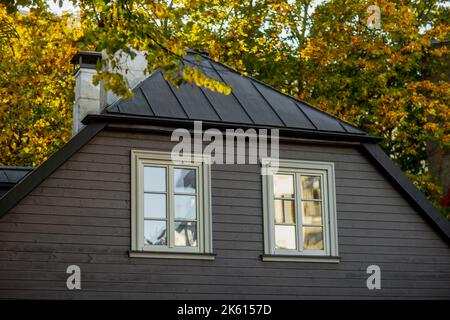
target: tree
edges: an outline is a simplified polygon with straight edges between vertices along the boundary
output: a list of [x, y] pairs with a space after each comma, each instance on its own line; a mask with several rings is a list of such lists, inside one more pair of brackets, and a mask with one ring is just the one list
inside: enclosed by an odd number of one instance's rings
[[[448, 67], [445, 60], [432, 58], [448, 54], [448, 46], [432, 47], [432, 40], [443, 41], [449, 38], [448, 10], [437, 1], [377, 1], [381, 11], [381, 29], [375, 30], [367, 28], [367, 2], [352, 0], [350, 1], [330, 1], [319, 6], [312, 17], [312, 26], [307, 46], [302, 52], [302, 57], [307, 60], [309, 69], [304, 80], [309, 86], [299, 95], [308, 101], [364, 128], [370, 133], [385, 138], [381, 145], [395, 161], [416, 183], [427, 195], [436, 200], [443, 195], [443, 190], [436, 184], [436, 180], [428, 171], [427, 144], [433, 143], [448, 150], [450, 143], [450, 95], [450, 87], [447, 81], [431, 82], [424, 71], [429, 68], [435, 73], [445, 71]], [[427, 62], [431, 59], [434, 61], [432, 66]]]
[[[190, 27], [183, 34], [200, 47], [209, 48], [214, 57], [282, 90], [367, 130], [371, 134], [385, 138], [382, 146], [391, 157], [436, 204], [443, 195], [442, 182], [430, 168], [430, 146], [448, 154], [450, 139], [449, 83], [444, 77], [436, 76], [448, 70], [448, 50], [448, 46], [433, 46], [433, 43], [449, 39], [449, 9], [436, 0], [416, 1], [377, 1], [382, 15], [379, 30], [368, 27], [370, 1], [344, 0], [323, 1], [312, 13], [312, 1], [294, 1], [246, 1], [219, 3], [207, 6], [200, 12], [191, 15], [185, 28]], [[434, 75], [435, 81], [430, 81], [430, 73]]]
[[7, 12], [6, 7], [0, 6], [0, 25], [8, 26], [8, 35], [3, 37], [0, 43], [0, 145], [0, 165], [23, 165], [36, 166], [70, 139], [74, 82], [72, 75], [73, 69], [70, 65], [69, 60], [77, 51], [76, 40], [80, 33], [68, 25], [68, 17], [57, 17], [46, 12], [23, 14], [16, 11]]
[[[313, 0], [129, 0], [73, 0], [81, 10], [82, 35], [77, 43], [81, 47], [90, 46], [109, 55], [113, 72], [107, 71], [99, 64], [97, 80], [105, 80], [105, 87], [127, 98], [131, 93], [124, 79], [115, 72], [121, 67], [115, 54], [121, 51], [133, 55], [131, 48], [147, 52], [148, 73], [159, 67], [165, 70], [166, 77], [176, 84], [186, 81], [196, 83], [224, 93], [230, 93], [225, 83], [208, 79], [199, 67], [193, 68], [182, 62], [185, 48], [198, 48], [209, 50], [211, 56], [245, 73], [270, 84], [284, 92], [296, 96], [367, 130], [370, 134], [384, 137], [383, 147], [391, 157], [415, 182], [427, 195], [435, 200], [442, 195], [442, 190], [428, 170], [427, 146], [432, 144], [441, 150], [448, 150], [450, 141], [449, 130], [449, 81], [428, 81], [427, 72], [440, 72], [448, 68], [448, 59], [434, 59], [448, 54], [448, 46], [432, 47], [432, 40], [442, 41], [449, 38], [449, 9], [436, 0], [376, 1], [381, 13], [381, 28], [372, 30], [367, 24], [370, 14], [367, 10], [372, 3], [366, 0], [324, 0], [313, 10]], [[43, 5], [41, 0], [20, 0], [39, 8]]]

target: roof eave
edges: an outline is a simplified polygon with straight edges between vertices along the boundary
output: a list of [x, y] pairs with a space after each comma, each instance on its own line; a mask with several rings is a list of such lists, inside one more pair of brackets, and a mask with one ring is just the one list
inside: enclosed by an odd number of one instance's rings
[[[379, 137], [370, 136], [366, 134], [353, 134], [337, 132], [299, 129], [261, 125], [238, 123], [228, 122], [206, 121], [202, 120], [203, 128], [216, 128], [220, 129], [235, 128], [274, 129], [279, 129], [280, 136], [300, 137], [310, 139], [317, 139], [333, 141], [342, 141], [366, 143], [380, 143], [383, 139]], [[186, 128], [192, 128], [195, 120], [191, 119], [185, 119], [154, 117], [144, 117], [120, 114], [121, 115], [107, 114], [89, 114], [82, 120], [83, 124], [88, 124], [94, 122], [126, 123], [135, 124], [163, 125], [167, 126], [169, 125]]]
[[450, 245], [450, 223], [412, 182], [394, 163], [388, 155], [377, 144], [363, 143], [361, 146], [361, 151], [385, 174], [394, 185], [400, 188], [405, 197], [418, 209], [443, 237]]
[[108, 124], [100, 121], [85, 127], [66, 144], [52, 155], [45, 161], [28, 174], [16, 184], [5, 194], [0, 199], [0, 217], [7, 213], [10, 210], [21, 200], [26, 196], [52, 173], [99, 132]]

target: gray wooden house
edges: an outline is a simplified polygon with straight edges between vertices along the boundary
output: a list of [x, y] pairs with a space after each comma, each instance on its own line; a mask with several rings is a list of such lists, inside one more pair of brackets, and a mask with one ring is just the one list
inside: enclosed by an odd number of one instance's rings
[[[4, 189], [11, 189], [0, 198], [0, 298], [129, 299], [250, 299], [450, 298], [450, 224], [415, 187], [377, 145], [380, 140], [334, 117], [251, 78], [242, 75], [204, 55], [191, 53], [186, 56], [186, 64], [200, 64], [207, 75], [230, 85], [233, 89], [231, 95], [223, 95], [204, 88], [187, 84], [176, 88], [166, 81], [160, 71], [145, 78], [137, 65], [129, 75], [134, 87], [134, 97], [129, 100], [115, 99], [90, 83], [97, 59], [102, 58], [98, 53], [80, 52], [74, 61], [78, 63], [76, 100], [74, 107], [74, 136], [66, 145], [35, 169], [0, 170], [0, 182]], [[193, 152], [200, 160], [188, 165], [174, 164], [169, 154], [176, 142], [170, 138], [174, 129], [183, 128], [191, 133], [195, 121], [202, 121], [203, 129], [214, 129], [224, 132], [228, 129], [279, 129], [279, 156], [278, 171], [271, 175], [261, 175], [261, 168], [270, 169], [273, 164], [270, 156], [255, 164], [212, 164]], [[68, 267], [73, 265], [80, 267], [81, 288], [71, 290], [67, 287]], [[379, 268], [379, 288], [366, 286], [374, 265]]]

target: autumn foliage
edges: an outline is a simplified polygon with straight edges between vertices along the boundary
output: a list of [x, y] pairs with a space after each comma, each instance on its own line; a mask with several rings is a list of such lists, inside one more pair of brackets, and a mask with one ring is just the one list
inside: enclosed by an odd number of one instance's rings
[[76, 32], [67, 25], [67, 18], [61, 18], [48, 14], [42, 13], [38, 15], [32, 13], [28, 15], [17, 13], [7, 14], [4, 7], [0, 7], [0, 24], [10, 26], [11, 33], [6, 41], [0, 43], [0, 147], [0, 165], [22, 165], [35, 166], [46, 160], [48, 156], [61, 147], [71, 137], [72, 111], [71, 107], [74, 97], [73, 91], [74, 85], [72, 75], [73, 69], [69, 63], [70, 57], [78, 51], [75, 45]]
[[[148, 73], [158, 67], [166, 70], [166, 77], [176, 84], [185, 81], [198, 84], [226, 94], [230, 91], [226, 84], [207, 78], [200, 68], [190, 68], [183, 61], [184, 48], [208, 50], [211, 56], [241, 71], [346, 120], [376, 136], [385, 138], [382, 146], [391, 157], [437, 205], [446, 192], [439, 183], [439, 178], [430, 174], [427, 148], [431, 143], [444, 153], [450, 148], [450, 86], [448, 80], [448, 45], [435, 45], [448, 43], [450, 27], [449, 9], [442, 1], [430, 0], [415, 1], [409, 0], [392, 1], [336, 0], [323, 1], [293, 0], [202, 0], [147, 1], [143, 0], [72, 0], [81, 10], [81, 29], [67, 28], [67, 17], [59, 18], [48, 14], [22, 15], [0, 9], [1, 29], [8, 31], [4, 26], [13, 26], [19, 36], [1, 37], [0, 86], [1, 163], [5, 165], [37, 165], [69, 138], [73, 85], [68, 61], [77, 48], [89, 47], [106, 52], [114, 60], [114, 53], [120, 50], [129, 51], [130, 47], [147, 52]], [[131, 94], [121, 77], [114, 73], [101, 71], [96, 80], [104, 80], [110, 89], [124, 97]], [[369, 28], [367, 23], [371, 13], [366, 10], [374, 3], [379, 7], [381, 15], [380, 28]], [[28, 4], [42, 5], [42, 1], [22, 0]]]

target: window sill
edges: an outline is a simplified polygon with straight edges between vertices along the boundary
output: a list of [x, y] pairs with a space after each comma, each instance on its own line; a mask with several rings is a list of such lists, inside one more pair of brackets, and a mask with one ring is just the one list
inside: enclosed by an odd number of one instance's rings
[[215, 260], [215, 254], [209, 253], [203, 253], [181, 252], [160, 252], [138, 251], [129, 251], [128, 254], [130, 258], [147, 258], [166, 259], [201, 260]]
[[267, 255], [261, 255], [261, 257], [262, 261], [275, 262], [303, 262], [324, 263], [339, 263], [340, 261], [340, 257], [336, 256], [306, 256], [284, 255], [270, 255], [265, 254]]

